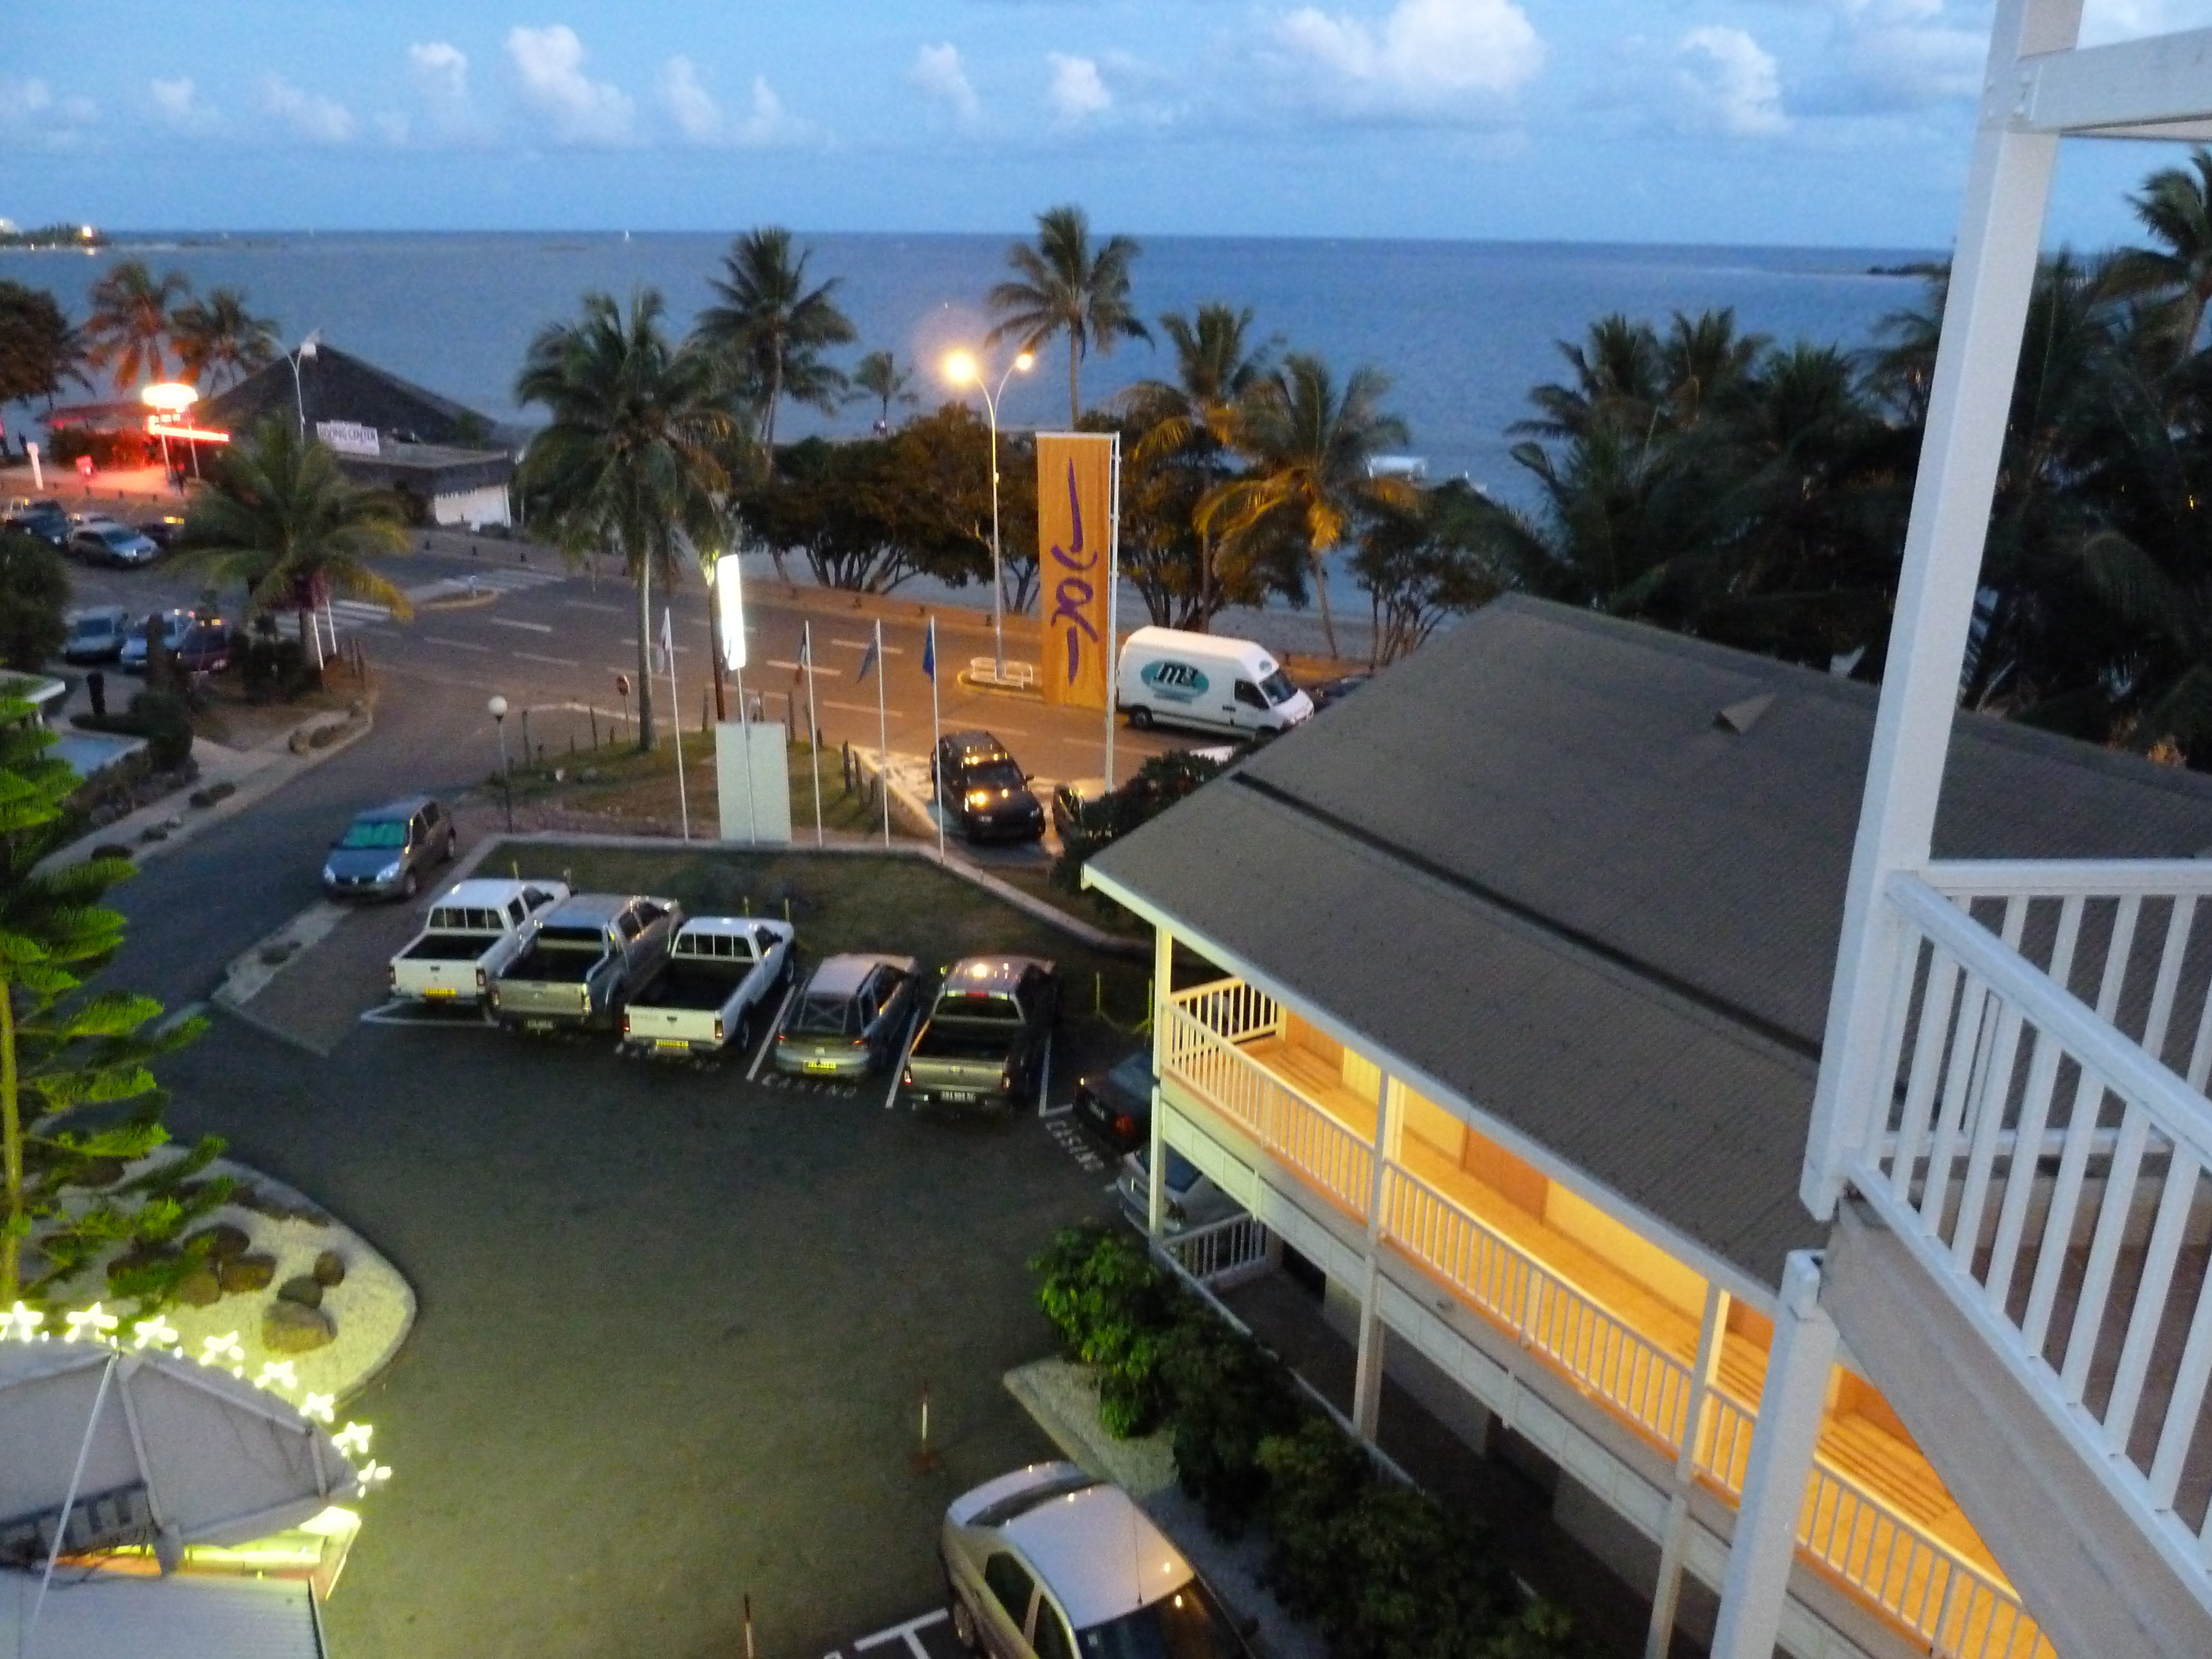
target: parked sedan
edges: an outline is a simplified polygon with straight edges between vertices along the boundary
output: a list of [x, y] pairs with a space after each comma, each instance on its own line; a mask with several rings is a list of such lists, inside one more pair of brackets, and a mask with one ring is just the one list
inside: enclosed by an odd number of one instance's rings
[[1051, 813], [1054, 834], [1064, 842], [1073, 830], [1079, 825], [1084, 813], [1099, 801], [1109, 791], [1104, 780], [1093, 778], [1068, 781], [1057, 785], [1053, 791]]
[[173, 551], [181, 538], [186, 519], [180, 514], [161, 514], [137, 520], [136, 528], [165, 553]]
[[1042, 837], [1046, 817], [1018, 762], [988, 732], [973, 730], [945, 734], [933, 752], [932, 779], [935, 796], [950, 824], [971, 842], [989, 839], [1033, 841]]
[[119, 664], [124, 673], [142, 674], [147, 673], [148, 632], [150, 628], [160, 627], [166, 648], [174, 653], [195, 620], [192, 611], [179, 608], [172, 608], [161, 612], [151, 613], [133, 622], [120, 649]]
[[[1165, 1166], [1164, 1224], [1170, 1233], [1224, 1221], [1243, 1213], [1243, 1208], [1182, 1153], [1170, 1146]], [[1150, 1175], [1148, 1146], [1130, 1153], [1124, 1158], [1116, 1185], [1117, 1194], [1126, 1212], [1141, 1226], [1148, 1217]]]
[[904, 1041], [915, 1005], [918, 966], [913, 957], [848, 952], [827, 957], [815, 969], [800, 994], [794, 999], [772, 1046], [777, 1070], [793, 1074], [853, 1078], [866, 1075], [894, 1060]]
[[359, 813], [327, 854], [321, 872], [323, 889], [332, 897], [410, 897], [420, 890], [423, 872], [434, 862], [450, 862], [457, 851], [457, 835], [447, 810], [434, 798], [417, 795]]
[[33, 537], [58, 550], [65, 546], [71, 529], [66, 514], [55, 501], [22, 501], [10, 509], [0, 524], [12, 532]]
[[151, 539], [131, 527], [109, 521], [96, 521], [82, 526], [70, 533], [67, 550], [74, 556], [125, 568], [134, 568], [149, 564], [159, 558], [161, 550]]
[[1078, 1079], [1073, 1093], [1073, 1106], [1077, 1117], [1117, 1152], [1127, 1153], [1146, 1145], [1149, 1138], [1154, 1082], [1150, 1050], [1139, 1048], [1105, 1072], [1087, 1073]]
[[237, 647], [237, 632], [228, 622], [217, 618], [197, 617], [176, 642], [173, 651], [178, 667], [190, 673], [216, 673], [228, 668]]
[[115, 661], [124, 647], [131, 625], [129, 612], [120, 605], [106, 605], [70, 611], [62, 656], [71, 664], [94, 664]]
[[939, 1541], [955, 1637], [969, 1652], [1006, 1659], [1250, 1659], [1244, 1633], [1195, 1570], [1122, 1489], [1088, 1475], [1069, 1462], [1031, 1464], [969, 1492], [949, 1506]]

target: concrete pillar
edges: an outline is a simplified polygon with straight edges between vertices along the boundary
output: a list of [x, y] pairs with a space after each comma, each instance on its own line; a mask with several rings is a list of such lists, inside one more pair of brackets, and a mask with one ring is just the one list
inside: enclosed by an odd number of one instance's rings
[[1679, 1610], [1683, 1566], [1689, 1535], [1688, 1499], [1696, 1478], [1697, 1457], [1711, 1393], [1718, 1372], [1731, 1297], [1717, 1282], [1709, 1282], [1688, 1400], [1686, 1403], [1684, 1434], [1676, 1464], [1674, 1491], [1664, 1534], [1645, 1651], [1647, 1659], [1665, 1659], [1671, 1647]]
[[1387, 1333], [1378, 1316], [1379, 1267], [1387, 1169], [1396, 1142], [1393, 1119], [1398, 1109], [1388, 1072], [1378, 1072], [1371, 1170], [1352, 1419], [1356, 1432], [1372, 1443], [1379, 1430], [1379, 1410], [1386, 1356]]
[[1819, 1254], [1799, 1250], [1787, 1258], [1771, 1356], [1749, 1453], [1745, 1482], [1711, 1659], [1771, 1659], [1778, 1634], [1813, 1455], [1822, 1420], [1838, 1339], [1835, 1327], [1818, 1302], [1820, 1278]]
[[1147, 1232], [1156, 1244], [1162, 1237], [1164, 1225], [1165, 1179], [1164, 1110], [1159, 1079], [1164, 1074], [1167, 1049], [1172, 979], [1173, 938], [1170, 930], [1160, 926], [1155, 931], [1151, 1017], [1153, 1040], [1152, 1107], [1149, 1127], [1150, 1141], [1147, 1200]]

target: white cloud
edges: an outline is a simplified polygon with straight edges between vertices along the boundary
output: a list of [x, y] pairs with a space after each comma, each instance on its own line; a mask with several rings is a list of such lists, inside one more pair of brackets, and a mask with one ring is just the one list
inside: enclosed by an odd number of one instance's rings
[[1702, 26], [1686, 33], [1675, 48], [1675, 81], [1686, 125], [1738, 137], [1771, 135], [1786, 130], [1789, 124], [1783, 109], [1777, 62], [1747, 31], [1731, 27]]
[[969, 81], [957, 47], [949, 43], [922, 46], [909, 72], [909, 79], [932, 101], [948, 112], [957, 127], [971, 128], [979, 122], [981, 113], [980, 101]]
[[808, 142], [816, 135], [811, 125], [791, 116], [766, 76], [757, 75], [751, 84], [747, 110], [743, 118], [731, 118], [710, 94], [701, 80], [695, 64], [679, 55], [668, 60], [661, 81], [662, 101], [681, 133], [693, 143], [760, 149], [793, 145]]
[[219, 125], [220, 117], [199, 95], [191, 77], [151, 80], [148, 90], [154, 110], [165, 125], [183, 133], [206, 133]]
[[574, 29], [557, 24], [543, 27], [515, 27], [507, 35], [505, 47], [520, 78], [525, 105], [550, 123], [553, 137], [561, 143], [580, 145], [610, 145], [627, 143], [631, 137], [634, 106], [629, 96], [611, 83], [592, 82], [582, 72], [586, 52]]
[[463, 102], [467, 97], [468, 58], [465, 53], [447, 41], [410, 44], [407, 52], [411, 76], [423, 96], [434, 101]]
[[96, 118], [97, 109], [90, 100], [78, 94], [58, 98], [44, 79], [33, 78], [21, 81], [0, 80], [0, 128], [31, 130], [36, 138], [48, 145], [68, 145], [78, 136], [70, 130], [89, 123]]
[[1270, 57], [1277, 69], [1299, 82], [1310, 100], [1344, 114], [1386, 118], [1449, 117], [1492, 105], [1532, 78], [1544, 64], [1545, 46], [1527, 15], [1514, 0], [1400, 0], [1379, 22], [1307, 5], [1276, 21]]
[[1114, 97], [1103, 81], [1096, 60], [1054, 52], [1046, 53], [1052, 74], [1047, 94], [1047, 102], [1056, 122], [1073, 125], [1104, 114], [1113, 107]]
[[348, 108], [334, 100], [306, 91], [274, 75], [264, 77], [261, 87], [264, 110], [289, 128], [299, 137], [320, 144], [342, 144], [351, 141], [358, 134], [360, 124]]
[[1835, 21], [1826, 59], [1826, 85], [1816, 90], [1817, 103], [1833, 112], [1849, 114], [1925, 108], [1941, 103], [1978, 99], [1988, 48], [1987, 25], [1976, 15], [1972, 26], [1950, 20], [1943, 0], [1827, 0]]

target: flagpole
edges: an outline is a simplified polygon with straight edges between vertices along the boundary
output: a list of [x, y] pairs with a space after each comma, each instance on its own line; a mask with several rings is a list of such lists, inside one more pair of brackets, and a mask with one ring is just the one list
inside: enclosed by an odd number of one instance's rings
[[681, 739], [682, 707], [678, 688], [671, 611], [665, 606], [662, 635], [663, 647], [666, 654], [671, 683], [671, 728], [673, 739], [679, 798], [682, 838], [687, 842], [691, 839], [688, 812], [688, 794], [684, 775]]
[[823, 844], [823, 805], [818, 749], [819, 724], [815, 696], [815, 685], [811, 643], [811, 619], [803, 621], [801, 655], [809, 700], [810, 726], [807, 747], [812, 775], [817, 848]]
[[879, 741], [879, 793], [882, 802], [884, 844], [887, 850], [890, 844], [889, 799], [890, 773], [884, 682], [886, 678], [881, 637], [881, 623], [878, 617], [873, 623], [877, 676], [878, 686]]
[[928, 635], [926, 661], [932, 686], [933, 720], [932, 774], [933, 795], [935, 799], [939, 853], [940, 862], [945, 859], [945, 809], [937, 764], [941, 738], [935, 626], [933, 614], [928, 618]]
[[1118, 668], [1116, 647], [1120, 498], [1121, 477], [1118, 433], [1109, 434], [1111, 451], [1109, 518], [1109, 567], [1107, 575], [1107, 622], [1105, 674], [1106, 681], [1104, 748], [1104, 783], [1109, 793], [1115, 787], [1115, 750], [1118, 690]]

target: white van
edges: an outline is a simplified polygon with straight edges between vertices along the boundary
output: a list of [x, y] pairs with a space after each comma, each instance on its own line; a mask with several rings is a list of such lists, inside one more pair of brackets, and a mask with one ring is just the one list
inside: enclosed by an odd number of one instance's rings
[[1206, 730], [1244, 732], [1286, 730], [1311, 716], [1315, 707], [1307, 694], [1293, 686], [1277, 662], [1254, 642], [1147, 625], [1129, 635], [1121, 649], [1117, 675], [1117, 704], [1134, 727], [1149, 727], [1157, 720]]

